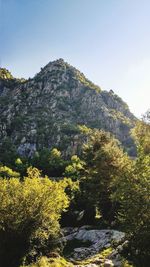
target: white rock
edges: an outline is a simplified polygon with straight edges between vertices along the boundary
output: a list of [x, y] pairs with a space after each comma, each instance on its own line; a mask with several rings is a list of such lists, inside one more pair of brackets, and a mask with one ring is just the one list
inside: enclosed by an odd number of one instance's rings
[[107, 259], [106, 261], [105, 259], [104, 266], [105, 267], [113, 267], [114, 265], [112, 261]]
[[[114, 230], [103, 230], [93, 229], [91, 230], [89, 226], [83, 226], [79, 228], [65, 228], [63, 232], [65, 236], [58, 241], [62, 242], [60, 241], [65, 241], [78, 240], [84, 243], [89, 242], [89, 243], [86, 247], [85, 245], [74, 249], [71, 254], [71, 257], [75, 259], [76, 260], [80, 260], [85, 259], [90, 256], [92, 256], [104, 249], [107, 248], [111, 247], [112, 242], [120, 243], [120, 241], [124, 241], [125, 233]], [[111, 258], [108, 259], [111, 260]]]

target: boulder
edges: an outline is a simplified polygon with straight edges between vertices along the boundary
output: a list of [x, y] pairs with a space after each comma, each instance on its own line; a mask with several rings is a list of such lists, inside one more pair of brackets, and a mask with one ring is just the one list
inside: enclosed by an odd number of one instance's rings
[[67, 228], [63, 229], [64, 237], [60, 239], [59, 238], [59, 242], [65, 242], [67, 245], [71, 241], [75, 240], [80, 241], [78, 245], [80, 247], [74, 247], [71, 252], [70, 255], [73, 259], [78, 260], [83, 260], [98, 253], [104, 249], [108, 248], [112, 246], [112, 243], [118, 244], [119, 246], [120, 242], [124, 243], [125, 233], [119, 231], [113, 230], [108, 230], [110, 229], [104, 230], [92, 229], [88, 226], [83, 226], [79, 228]]
[[114, 263], [110, 260], [106, 259], [104, 263], [104, 267], [114, 267]]

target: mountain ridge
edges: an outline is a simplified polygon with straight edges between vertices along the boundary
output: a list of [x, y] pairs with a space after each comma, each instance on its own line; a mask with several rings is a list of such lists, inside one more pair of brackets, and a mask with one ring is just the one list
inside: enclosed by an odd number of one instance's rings
[[[0, 147], [8, 139], [20, 155], [32, 156], [37, 151], [46, 147], [48, 148], [57, 147], [63, 152], [65, 156], [70, 154], [79, 152], [82, 142], [78, 125], [85, 125], [91, 128], [103, 129], [110, 132], [116, 136], [127, 149], [130, 154], [134, 153], [133, 142], [129, 134], [130, 130], [134, 125], [136, 118], [130, 111], [127, 104], [111, 90], [109, 91], [104, 91], [85, 77], [84, 74], [66, 62], [62, 58], [49, 63], [38, 73], [33, 77], [27, 80], [14, 78], [9, 72], [4, 74], [4, 68], [0, 70], [0, 110], [1, 114], [0, 123]], [[6, 74], [11, 77], [10, 80]], [[3, 78], [1, 74], [3, 72]]]

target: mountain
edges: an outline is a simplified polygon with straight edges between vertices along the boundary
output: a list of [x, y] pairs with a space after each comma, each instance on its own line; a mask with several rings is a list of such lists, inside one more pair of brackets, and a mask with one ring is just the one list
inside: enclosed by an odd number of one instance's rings
[[136, 118], [130, 111], [126, 103], [112, 91], [104, 91], [86, 78], [80, 71], [66, 63], [63, 58], [49, 63], [33, 78], [28, 80], [22, 79], [15, 79], [8, 70], [1, 68], [0, 73], [0, 145], [1, 151], [6, 147], [15, 148], [20, 155], [32, 156], [37, 151], [46, 147], [50, 148], [57, 147], [61, 150], [66, 157], [70, 154], [79, 152], [82, 144], [82, 136], [78, 125], [85, 125], [92, 128], [104, 129], [111, 132], [120, 140], [122, 144], [131, 155], [134, 153], [134, 146], [133, 141], [130, 136], [130, 130], [134, 125]]

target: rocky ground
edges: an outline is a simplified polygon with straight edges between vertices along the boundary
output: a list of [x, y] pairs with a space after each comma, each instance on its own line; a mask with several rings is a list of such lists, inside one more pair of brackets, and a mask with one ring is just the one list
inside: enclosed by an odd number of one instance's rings
[[79, 228], [74, 228], [70, 227], [64, 228], [63, 231], [64, 237], [58, 241], [65, 243], [64, 254], [68, 261], [72, 263], [75, 267], [113, 267], [127, 267], [131, 266], [124, 260], [120, 254], [126, 242], [125, 233], [119, 231], [106, 229], [106, 230], [91, 229], [91, 226], [83, 226]]

